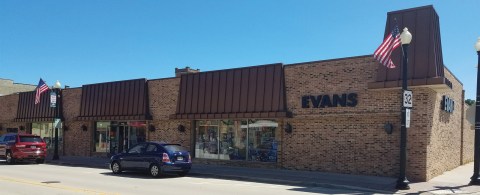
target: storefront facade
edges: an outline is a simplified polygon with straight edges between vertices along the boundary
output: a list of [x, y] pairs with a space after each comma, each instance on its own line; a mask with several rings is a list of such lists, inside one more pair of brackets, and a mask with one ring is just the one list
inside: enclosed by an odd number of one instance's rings
[[[140, 79], [85, 85], [79, 88], [71, 88], [62, 90], [62, 154], [78, 156], [107, 156], [123, 151], [137, 143], [149, 140], [155, 140], [181, 144], [191, 150], [195, 163], [222, 164], [240, 166], [263, 167], [396, 177], [399, 168], [401, 77], [399, 69], [387, 69], [376, 62], [372, 55], [293, 64], [273, 64], [232, 69], [184, 74], [178, 77], [150, 80]], [[400, 26], [407, 26], [418, 40], [414, 39], [410, 56], [408, 81], [414, 97], [408, 139], [407, 177], [412, 181], [426, 181], [473, 159], [473, 131], [465, 118], [465, 111], [463, 85], [443, 64], [439, 34], [438, 17], [431, 6], [388, 13], [386, 34], [391, 28], [393, 17], [406, 19], [398, 21]], [[0, 97], [0, 117], [1, 130], [17, 128], [19, 132], [29, 132], [51, 138], [53, 120], [47, 109], [38, 111], [47, 115], [25, 115], [26, 95], [22, 93]], [[393, 62], [400, 66], [400, 50], [393, 52]], [[41, 103], [48, 105], [48, 98]]]

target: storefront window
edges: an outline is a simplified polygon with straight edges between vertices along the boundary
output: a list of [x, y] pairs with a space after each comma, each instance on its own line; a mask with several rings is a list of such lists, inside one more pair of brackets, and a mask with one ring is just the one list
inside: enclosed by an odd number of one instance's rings
[[276, 139], [278, 123], [272, 120], [212, 120], [208, 121], [197, 121], [196, 130], [195, 157], [209, 159], [232, 160], [243, 160], [269, 162], [276, 162], [277, 156], [277, 143]]
[[[45, 142], [47, 145], [47, 149], [53, 149], [54, 147], [54, 133], [53, 122], [48, 122], [50, 123], [32, 123], [32, 134], [40, 136]], [[61, 147], [63, 144], [63, 132], [60, 128], [58, 131], [59, 148], [61, 151]]]
[[214, 159], [218, 159], [218, 139], [219, 121], [199, 121], [197, 128], [197, 132], [196, 137], [197, 140], [196, 145], [196, 149], [195, 153], [196, 157], [201, 158]]
[[277, 158], [277, 150], [278, 144], [275, 138], [276, 132], [278, 126], [277, 122], [269, 120], [250, 120], [248, 124], [248, 148], [249, 152], [248, 159], [250, 161], [275, 162], [276, 162]]
[[96, 125], [96, 129], [94, 137], [94, 142], [95, 147], [94, 148], [94, 152], [107, 152], [108, 148], [107, 136], [108, 129], [110, 125], [110, 122], [97, 122]]
[[220, 152], [219, 159], [226, 160], [244, 160], [246, 156], [246, 145], [245, 147], [246, 139], [246, 129], [241, 130], [241, 121], [225, 120], [220, 120]]
[[127, 151], [131, 147], [135, 145], [146, 141], [146, 121], [131, 121], [127, 122], [111, 121], [104, 121], [102, 122], [96, 122], [96, 128], [94, 136], [94, 152], [105, 152], [114, 154]]

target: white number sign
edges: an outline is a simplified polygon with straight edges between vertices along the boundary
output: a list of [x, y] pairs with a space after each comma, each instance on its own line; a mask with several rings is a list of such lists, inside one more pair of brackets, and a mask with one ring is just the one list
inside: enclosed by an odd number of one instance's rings
[[408, 90], [405, 90], [403, 93], [403, 107], [410, 108], [412, 108], [413, 102], [413, 98], [412, 91]]

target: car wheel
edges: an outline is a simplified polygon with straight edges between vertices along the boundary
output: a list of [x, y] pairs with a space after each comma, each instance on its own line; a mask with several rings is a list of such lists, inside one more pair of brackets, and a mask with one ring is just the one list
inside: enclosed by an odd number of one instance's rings
[[187, 175], [189, 171], [184, 171], [177, 173], [180, 177], [183, 177]]
[[14, 164], [15, 163], [15, 159], [14, 159], [12, 154], [10, 151], [6, 153], [6, 163], [9, 164]]
[[118, 174], [122, 172], [121, 166], [120, 166], [119, 162], [115, 161], [111, 164], [111, 169], [114, 174]]
[[151, 176], [154, 177], [159, 177], [161, 172], [161, 171], [160, 167], [156, 164], [152, 164], [150, 167], [149, 171]]

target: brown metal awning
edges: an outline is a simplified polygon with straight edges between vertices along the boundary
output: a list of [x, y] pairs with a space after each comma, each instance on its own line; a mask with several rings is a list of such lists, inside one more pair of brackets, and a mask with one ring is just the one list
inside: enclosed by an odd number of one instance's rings
[[197, 73], [193, 74], [182, 75], [176, 113], [170, 116], [171, 119], [224, 119], [228, 118], [232, 119], [237, 118], [281, 118], [290, 117], [290, 113], [286, 110], [286, 102], [284, 84], [284, 75], [282, 63], [267, 65], [225, 70]]
[[[413, 38], [408, 49], [408, 71], [407, 78], [412, 86], [429, 85], [446, 88], [451, 88], [451, 83], [444, 75], [444, 68], [441, 43], [439, 18], [432, 5], [409, 9], [390, 12], [387, 15], [387, 22], [386, 24], [384, 38], [388, 36], [394, 27], [396, 22], [401, 33], [406, 26], [412, 34]], [[398, 67], [390, 69], [385, 67], [379, 63], [376, 82], [369, 83], [369, 89], [375, 89], [401, 87], [402, 73], [402, 48], [400, 47], [393, 51], [391, 56], [393, 63]]]
[[121, 81], [86, 85], [82, 85], [82, 96], [81, 101], [80, 116], [77, 117], [77, 120], [151, 120], [151, 117], [148, 111], [148, 101], [147, 84], [146, 79], [136, 79], [134, 80]]
[[[34, 122], [49, 121], [53, 121], [56, 115], [56, 109], [50, 107], [50, 94], [51, 90], [44, 92], [40, 97], [40, 102], [37, 104], [35, 104], [35, 99], [36, 93], [35, 91], [19, 93], [19, 99], [17, 111], [17, 115], [14, 121], [19, 122]], [[62, 111], [62, 107], [60, 106], [58, 110], [59, 114], [58, 115], [59, 118], [63, 119]], [[62, 105], [61, 102], [61, 98], [57, 99], [57, 104]]]

